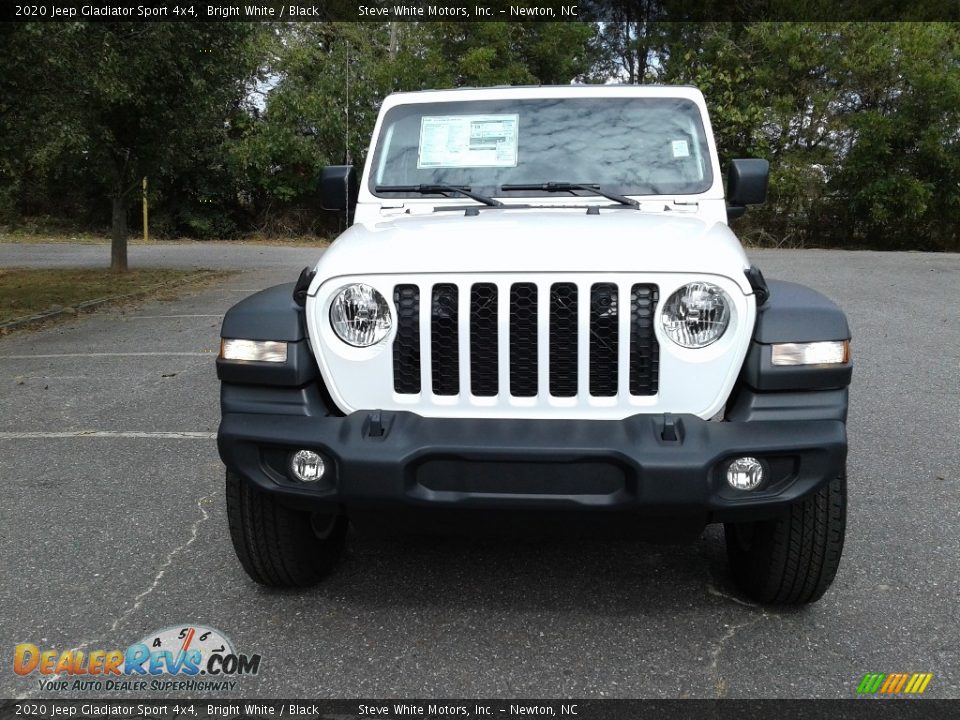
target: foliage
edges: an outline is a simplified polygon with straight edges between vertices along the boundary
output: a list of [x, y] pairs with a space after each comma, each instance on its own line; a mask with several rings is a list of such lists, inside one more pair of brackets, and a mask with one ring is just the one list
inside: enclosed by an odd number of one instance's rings
[[250, 41], [259, 31], [255, 24], [214, 24], [121, 23], [37, 23], [5, 28], [1, 59], [4, 67], [15, 69], [6, 80], [18, 112], [0, 129], [21, 139], [21, 173], [10, 182], [37, 183], [39, 193], [55, 191], [59, 183], [87, 188], [86, 192], [111, 200], [114, 243], [112, 258], [115, 269], [126, 269], [126, 219], [128, 203], [144, 175], [154, 178], [175, 195], [180, 178], [207, 172], [222, 160], [211, 150], [222, 144], [227, 119], [245, 96], [245, 85], [254, 68]]
[[770, 202], [739, 221], [745, 234], [777, 244], [960, 250], [960, 26], [948, 23], [670, 23], [663, 0], [608, 0], [611, 14], [604, 23], [440, 22], [257, 24], [72, 23], [8, 24], [0, 32], [0, 118], [0, 140], [8, 150], [0, 160], [0, 222], [19, 222], [24, 216], [55, 215], [88, 228], [119, 212], [123, 221], [142, 175], [150, 176], [153, 217], [170, 234], [225, 238], [255, 230], [323, 234], [338, 218], [318, 211], [318, 176], [324, 164], [363, 163], [380, 102], [389, 92], [440, 87], [616, 81], [686, 83], [701, 87], [707, 98], [722, 161], [745, 156], [768, 157], [772, 166]]
[[771, 203], [748, 214], [746, 223], [778, 243], [861, 246], [895, 249], [960, 249], [960, 194], [960, 28], [949, 23], [756, 23], [697, 26], [694, 39], [682, 38], [673, 47], [682, 49], [683, 62], [670, 61], [665, 78], [702, 87], [710, 106], [722, 156], [755, 155], [772, 160]]
[[[310, 23], [286, 29], [276, 38], [276, 55], [267, 72], [274, 82], [262, 113], [249, 125], [242, 139], [231, 146], [231, 161], [236, 174], [251, 192], [251, 203], [264, 224], [280, 209], [298, 203], [318, 204], [317, 187], [320, 169], [327, 164], [363, 164], [381, 100], [390, 92], [477, 85], [568, 83], [591, 68], [593, 25], [490, 23], [326, 23]], [[300, 226], [295, 231], [317, 229]]]

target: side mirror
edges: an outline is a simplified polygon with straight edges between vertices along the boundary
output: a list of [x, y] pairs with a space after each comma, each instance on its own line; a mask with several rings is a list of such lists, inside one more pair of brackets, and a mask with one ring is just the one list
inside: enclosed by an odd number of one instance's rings
[[769, 161], [760, 159], [736, 159], [731, 161], [728, 173], [727, 193], [729, 206], [728, 211], [728, 217], [732, 218], [739, 217], [745, 212], [745, 206], [765, 203], [769, 177]]
[[343, 165], [341, 166], [328, 166], [323, 168], [321, 174], [321, 206], [324, 210], [352, 212], [357, 204], [358, 184], [355, 168], [351, 165]]

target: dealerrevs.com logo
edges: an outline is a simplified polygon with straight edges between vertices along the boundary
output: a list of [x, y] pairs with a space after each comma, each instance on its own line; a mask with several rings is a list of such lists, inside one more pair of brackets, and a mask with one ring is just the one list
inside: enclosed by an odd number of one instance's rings
[[240, 676], [256, 676], [260, 669], [261, 654], [238, 654], [229, 639], [218, 630], [198, 625], [172, 626], [150, 634], [125, 649], [68, 650], [42, 649], [33, 643], [22, 643], [15, 646], [13, 668], [16, 675], [36, 677], [41, 691], [202, 691], [235, 690]]

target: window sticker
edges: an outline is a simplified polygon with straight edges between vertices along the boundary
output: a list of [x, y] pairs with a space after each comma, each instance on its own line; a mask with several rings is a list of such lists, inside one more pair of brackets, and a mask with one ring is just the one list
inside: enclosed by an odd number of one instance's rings
[[494, 115], [436, 116], [422, 116], [417, 168], [503, 167], [513, 167], [517, 166], [518, 128], [518, 114], [500, 114]]
[[684, 158], [690, 156], [688, 145], [686, 140], [674, 140], [672, 143], [672, 152], [674, 158]]

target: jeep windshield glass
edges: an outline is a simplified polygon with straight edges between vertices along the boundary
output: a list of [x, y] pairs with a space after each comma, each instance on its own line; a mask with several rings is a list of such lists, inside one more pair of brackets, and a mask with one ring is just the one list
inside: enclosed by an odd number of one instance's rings
[[[694, 102], [681, 98], [582, 97], [574, 98], [502, 99], [397, 105], [386, 114], [371, 161], [370, 192], [379, 197], [417, 197], [418, 191], [379, 193], [376, 186], [468, 186], [476, 193], [493, 197], [547, 197], [556, 193], [546, 185], [559, 177], [572, 183], [594, 185], [611, 194], [639, 196], [700, 194], [710, 188], [713, 180], [710, 156], [700, 113]], [[523, 185], [526, 189], [501, 189], [505, 185]]]

